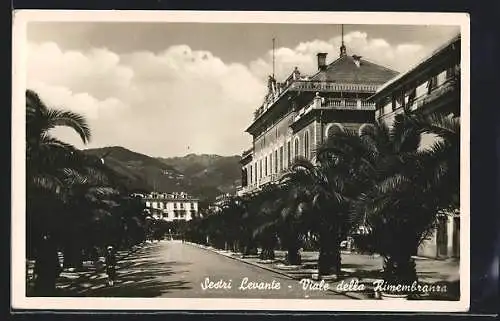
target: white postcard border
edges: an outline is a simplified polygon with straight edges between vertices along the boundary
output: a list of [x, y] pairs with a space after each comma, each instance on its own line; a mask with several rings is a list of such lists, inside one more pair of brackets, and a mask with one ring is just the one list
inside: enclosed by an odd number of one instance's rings
[[[188, 11], [124, 11], [20, 10], [16, 10], [13, 16], [13, 46], [12, 141], [12, 200], [11, 229], [12, 233], [11, 262], [11, 304], [13, 309], [48, 310], [253, 310], [322, 311], [374, 311], [423, 312], [462, 312], [468, 310], [470, 303], [470, 124], [470, 21], [467, 13], [417, 13], [347, 12], [340, 13], [324, 12]], [[369, 24], [402, 25], [452, 25], [461, 27], [461, 82], [461, 206], [460, 221], [461, 227], [460, 246], [460, 301], [405, 301], [399, 302], [380, 300], [258, 299], [225, 299], [187, 298], [183, 299], [139, 298], [44, 298], [26, 297], [26, 274], [25, 203], [26, 197], [25, 184], [26, 180], [25, 131], [26, 45], [26, 23], [35, 21], [71, 21], [156, 22], [243, 23], [318, 24]]]

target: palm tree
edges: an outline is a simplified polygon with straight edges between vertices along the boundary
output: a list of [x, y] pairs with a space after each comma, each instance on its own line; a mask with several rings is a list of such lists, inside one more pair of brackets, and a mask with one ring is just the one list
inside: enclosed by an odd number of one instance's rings
[[[349, 154], [350, 160], [337, 154], [334, 147], [338, 144], [332, 136], [327, 141], [316, 148], [317, 164], [305, 159], [296, 159], [291, 168], [291, 172], [286, 176], [289, 184], [295, 187], [295, 195], [291, 198], [300, 200], [295, 206], [299, 213], [308, 218], [310, 231], [319, 236], [320, 252], [318, 262], [318, 272], [320, 276], [332, 274], [338, 275], [341, 271], [341, 265], [340, 244], [352, 229], [354, 220], [350, 214], [349, 208], [351, 200], [359, 194], [361, 183], [358, 172], [359, 167], [353, 161], [357, 155]], [[347, 131], [342, 133], [342, 137], [348, 141], [352, 139], [353, 133]], [[303, 195], [303, 199], [297, 198], [298, 190]]]
[[[388, 130], [381, 124], [377, 124], [376, 130], [360, 139], [366, 149], [364, 160], [370, 169], [371, 184], [353, 204], [352, 208], [357, 217], [364, 217], [371, 230], [370, 238], [372, 249], [380, 253], [384, 258], [384, 280], [390, 284], [410, 284], [417, 280], [415, 265], [412, 256], [416, 254], [418, 247], [425, 238], [434, 231], [437, 214], [444, 209], [458, 206], [460, 137], [459, 132], [459, 120], [436, 114], [425, 115], [406, 112], [397, 116], [392, 128]], [[439, 137], [429, 149], [420, 149], [420, 141], [422, 133], [431, 133]]]
[[53, 294], [55, 282], [58, 274], [58, 263], [53, 259], [57, 257], [57, 239], [61, 230], [60, 222], [70, 196], [69, 190], [76, 184], [87, 183], [89, 174], [94, 173], [92, 166], [88, 166], [88, 160], [75, 148], [71, 145], [61, 141], [51, 135], [49, 130], [61, 126], [71, 128], [78, 134], [84, 143], [88, 142], [91, 136], [89, 127], [84, 117], [73, 112], [49, 108], [33, 90], [26, 90], [26, 154], [27, 165], [26, 169], [27, 179], [26, 186], [27, 192], [26, 209], [28, 234], [30, 234], [30, 254], [33, 243], [41, 245], [33, 250], [38, 253], [35, 268], [37, 272], [36, 287], [40, 294]]
[[[254, 220], [246, 219], [253, 231], [252, 236], [259, 243], [261, 250], [259, 257], [262, 260], [275, 260], [275, 251], [278, 241], [278, 234], [283, 238], [281, 231], [284, 225], [282, 213], [287, 204], [284, 195], [286, 192], [280, 185], [265, 185], [262, 190], [253, 196], [250, 201], [250, 205], [251, 211], [247, 211], [248, 216]], [[288, 228], [292, 228], [291, 224]]]
[[47, 107], [35, 92], [31, 90], [26, 90], [26, 121], [27, 167], [28, 187], [35, 188], [44, 188], [59, 191], [65, 186], [63, 180], [72, 173], [73, 166], [67, 166], [74, 164], [78, 155], [76, 149], [71, 145], [61, 141], [51, 135], [50, 130], [60, 126], [70, 128], [76, 132], [80, 137], [83, 143], [89, 142], [91, 135], [89, 126], [84, 117], [78, 114], [68, 111], [54, 109]]

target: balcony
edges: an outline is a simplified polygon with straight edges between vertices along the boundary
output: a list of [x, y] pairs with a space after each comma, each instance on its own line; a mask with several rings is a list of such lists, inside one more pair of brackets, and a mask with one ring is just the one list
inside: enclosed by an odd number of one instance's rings
[[340, 92], [363, 93], [375, 93], [379, 85], [353, 84], [344, 84], [332, 82], [320, 81], [309, 81], [304, 79], [294, 80], [289, 78], [286, 82], [278, 84], [276, 92], [267, 96], [262, 106], [254, 112], [254, 120], [258, 119], [263, 114], [277, 101], [281, 98], [285, 92], [290, 91], [321, 92]]
[[253, 192], [258, 191], [261, 187], [271, 183], [279, 181], [283, 176], [285, 172], [283, 171], [279, 173], [277, 173], [271, 174], [263, 177], [258, 180], [258, 183], [249, 184], [246, 186], [239, 188], [236, 193], [241, 196], [242, 195]]
[[307, 81], [299, 80], [291, 84], [289, 90], [323, 92], [343, 92], [366, 93], [375, 93], [379, 85], [353, 84], [337, 83], [333, 82], [319, 81]]
[[409, 104], [412, 110], [418, 109], [424, 107], [422, 106], [428, 105], [432, 103], [436, 103], [440, 98], [449, 97], [453, 92], [458, 93], [458, 88], [457, 83], [454, 79], [450, 79], [445, 82], [439, 86], [433, 89], [430, 93], [420, 96], [416, 98], [411, 102]]
[[354, 110], [375, 111], [375, 103], [364, 101], [360, 99], [352, 99], [330, 98], [326, 98], [316, 97], [307, 105], [299, 110], [294, 118], [294, 121], [297, 121], [312, 110], [315, 109], [332, 110]]
[[253, 148], [249, 148], [251, 149], [245, 150], [242, 154], [242, 158], [245, 158], [253, 154]]

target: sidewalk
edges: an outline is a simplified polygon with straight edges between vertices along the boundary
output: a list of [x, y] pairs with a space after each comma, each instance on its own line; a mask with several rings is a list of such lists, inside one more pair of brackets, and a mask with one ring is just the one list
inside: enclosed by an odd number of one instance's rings
[[[342, 252], [342, 275], [338, 279], [324, 277], [331, 291], [345, 295], [354, 299], [375, 299], [374, 286], [374, 281], [382, 280], [381, 272], [383, 265], [383, 259], [379, 256]], [[262, 261], [256, 255], [243, 257], [241, 253], [236, 253], [194, 243], [186, 242], [186, 243], [218, 253], [227, 257], [271, 271], [295, 280], [308, 279], [313, 280], [313, 275], [318, 273], [317, 267], [318, 251], [305, 251], [301, 253], [303, 263], [299, 266], [287, 266], [283, 263], [287, 251], [275, 251], [276, 260], [270, 261]], [[458, 300], [459, 262], [455, 260], [438, 260], [426, 258], [415, 257], [419, 284], [447, 284], [449, 291], [445, 293], [433, 293], [432, 295], [422, 296], [421, 299], [444, 300]]]
[[[65, 294], [69, 293], [73, 296], [80, 294], [90, 289], [95, 290], [106, 286], [107, 282], [107, 276], [104, 269], [104, 258], [100, 256], [99, 261], [95, 266], [92, 261], [84, 261], [81, 269], [77, 270], [74, 268], [65, 268], [60, 274], [56, 286], [56, 290], [59, 296], [65, 296]], [[33, 273], [34, 261], [27, 261], [27, 296], [31, 296], [32, 294], [34, 284]], [[145, 245], [147, 243], [143, 243], [132, 247], [131, 249], [117, 251], [117, 268], [119, 268], [122, 260], [134, 253]]]

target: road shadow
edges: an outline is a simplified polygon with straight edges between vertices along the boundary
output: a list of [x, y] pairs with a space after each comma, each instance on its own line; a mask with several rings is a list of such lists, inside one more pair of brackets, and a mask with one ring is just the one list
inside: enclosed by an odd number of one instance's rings
[[[192, 288], [188, 282], [174, 276], [180, 274], [177, 266], [189, 265], [189, 263], [172, 261], [164, 262], [158, 261], [158, 256], [156, 252], [156, 247], [153, 245], [141, 249], [135, 252], [133, 256], [126, 257], [117, 264], [117, 276], [113, 286], [107, 286], [107, 276], [104, 270], [93, 273], [89, 273], [81, 276], [77, 279], [64, 283], [59, 286], [58, 296], [69, 297], [142, 297], [146, 298], [156, 297], [179, 290], [187, 290]], [[174, 272], [175, 265], [177, 267]]]

